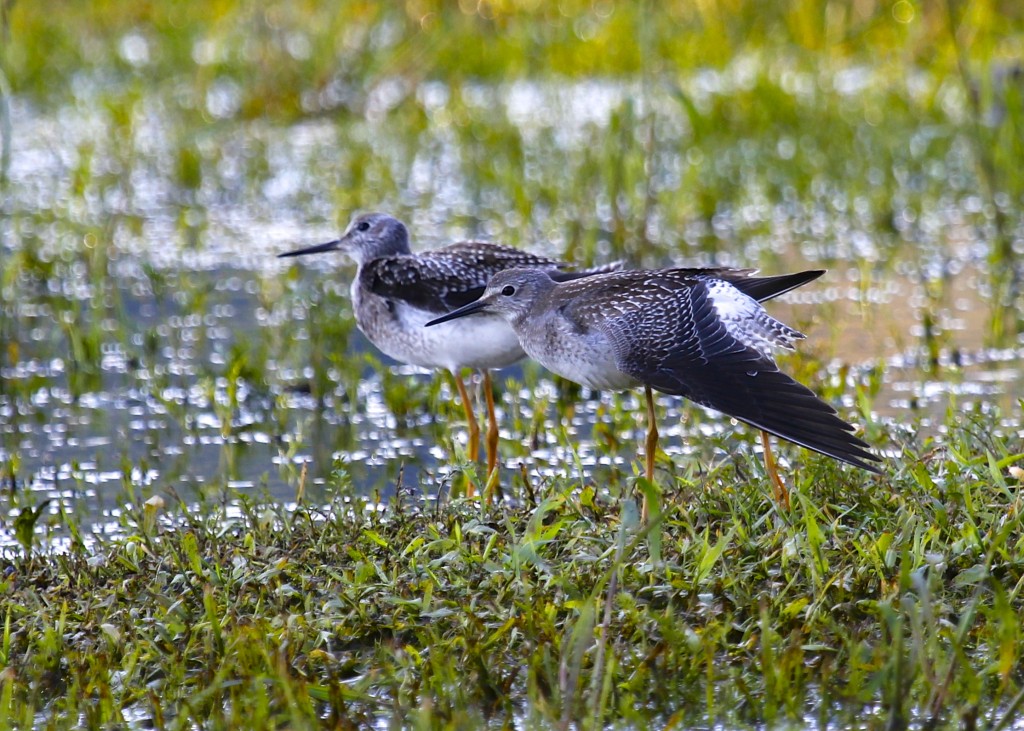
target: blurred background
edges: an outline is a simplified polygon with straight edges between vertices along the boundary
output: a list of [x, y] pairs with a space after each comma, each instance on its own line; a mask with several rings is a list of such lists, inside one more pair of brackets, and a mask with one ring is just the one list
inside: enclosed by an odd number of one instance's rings
[[[448, 383], [380, 359], [353, 328], [347, 291], [353, 268], [337, 257], [278, 262], [276, 253], [335, 237], [355, 211], [383, 210], [407, 221], [418, 249], [464, 238], [486, 238], [586, 263], [622, 258], [637, 266], [717, 264], [758, 267], [768, 273], [823, 266], [830, 274], [772, 310], [810, 335], [787, 368], [872, 428], [906, 424], [906, 439], [940, 438], [948, 411], [999, 410], [1000, 437], [1019, 446], [1024, 176], [1024, 5], [1014, 0], [924, 2], [856, 0], [543, 1], [271, 2], [1, 2], [0, 15], [0, 484], [10, 507], [47, 496], [59, 505], [105, 516], [153, 491], [180, 490], [207, 500], [231, 490], [266, 490], [290, 498], [309, 459], [318, 478], [387, 491], [402, 474], [429, 489], [446, 479], [459, 437]], [[528, 365], [503, 385], [507, 455], [537, 470], [564, 474], [567, 445], [557, 439], [565, 406], [583, 397], [570, 422], [585, 474], [606, 469], [613, 484], [635, 455], [631, 395], [592, 400]], [[709, 459], [729, 449], [713, 442], [696, 446]], [[700, 414], [674, 437], [712, 423]]]

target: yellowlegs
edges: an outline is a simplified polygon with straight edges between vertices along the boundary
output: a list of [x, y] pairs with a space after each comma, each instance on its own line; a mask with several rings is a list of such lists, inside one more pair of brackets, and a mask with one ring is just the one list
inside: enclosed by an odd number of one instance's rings
[[596, 389], [625, 389], [644, 385], [649, 423], [645, 457], [648, 480], [652, 480], [658, 433], [654, 415], [652, 389], [684, 397], [761, 429], [766, 465], [778, 498], [788, 505], [788, 495], [777, 474], [764, 431], [873, 473], [880, 471], [872, 463], [879, 460], [834, 409], [801, 384], [779, 371], [770, 351], [774, 346], [789, 349], [804, 335], [771, 317], [760, 303], [821, 276], [822, 270], [769, 277], [756, 277], [751, 270], [721, 269], [678, 269], [621, 271], [560, 283], [542, 271], [517, 268], [494, 275], [481, 298], [427, 324], [431, 326], [473, 314], [503, 317], [514, 329], [525, 352], [556, 374]]
[[496, 465], [498, 434], [489, 369], [507, 367], [525, 355], [513, 330], [500, 315], [494, 314], [426, 330], [424, 323], [477, 299], [494, 273], [513, 267], [541, 269], [560, 279], [614, 270], [618, 264], [577, 273], [562, 273], [565, 263], [498, 244], [469, 241], [418, 254], [411, 253], [408, 230], [402, 222], [381, 212], [355, 216], [340, 239], [278, 255], [288, 257], [338, 250], [348, 255], [358, 267], [350, 289], [357, 326], [378, 349], [397, 361], [426, 368], [446, 368], [452, 373], [466, 416], [469, 432], [468, 457], [475, 462], [479, 456], [479, 429], [460, 368], [482, 369], [488, 414], [487, 449], [487, 473], [489, 477]]

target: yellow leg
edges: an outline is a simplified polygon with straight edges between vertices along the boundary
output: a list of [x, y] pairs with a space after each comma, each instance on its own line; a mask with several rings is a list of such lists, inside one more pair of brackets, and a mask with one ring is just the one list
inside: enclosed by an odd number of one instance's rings
[[[645, 394], [647, 410], [648, 430], [645, 446], [646, 472], [646, 477], [649, 482], [654, 483], [654, 467], [659, 435], [654, 407], [653, 391], [650, 386], [645, 386]], [[644, 523], [648, 521], [649, 511], [648, 500], [645, 492], [642, 504], [641, 518]]]
[[483, 385], [488, 415], [488, 423], [486, 435], [487, 469], [488, 482], [497, 465], [498, 457], [498, 446], [499, 432], [496, 418], [493, 394], [492, 380], [488, 370], [483, 370]]
[[764, 453], [764, 461], [767, 473], [772, 486], [773, 495], [777, 503], [786, 510], [790, 509], [790, 498], [789, 493], [778, 473], [777, 464], [771, 449], [768, 433], [762, 430], [760, 434]]
[[[480, 433], [478, 423], [474, 414], [472, 404], [466, 386], [458, 372], [451, 371], [464, 408], [468, 429], [468, 445], [467, 450], [469, 461], [476, 462], [479, 458], [479, 439]], [[468, 481], [467, 488], [467, 497], [473, 497], [476, 491], [472, 481]]]

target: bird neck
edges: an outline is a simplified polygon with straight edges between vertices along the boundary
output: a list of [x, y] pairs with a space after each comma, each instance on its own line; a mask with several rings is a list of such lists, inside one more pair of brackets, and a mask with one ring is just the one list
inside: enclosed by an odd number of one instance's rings
[[412, 255], [407, 238], [392, 238], [375, 242], [372, 246], [366, 248], [362, 253], [364, 262], [372, 261], [379, 258], [401, 256], [408, 256]]

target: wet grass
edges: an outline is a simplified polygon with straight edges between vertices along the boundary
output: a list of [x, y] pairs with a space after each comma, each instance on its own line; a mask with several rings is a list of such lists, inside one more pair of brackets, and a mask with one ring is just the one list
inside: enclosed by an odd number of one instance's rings
[[0, 586], [5, 598], [0, 714], [5, 726], [62, 728], [138, 724], [159, 727], [361, 727], [376, 722], [425, 728], [528, 727], [857, 726], [872, 728], [1007, 728], [1021, 714], [1022, 592], [1024, 576], [1020, 454], [1004, 454], [990, 436], [997, 414], [950, 420], [946, 444], [920, 443], [904, 430], [886, 437], [903, 448], [883, 478], [867, 477], [814, 456], [789, 476], [796, 493], [792, 512], [778, 511], [752, 450], [666, 482], [659, 512], [647, 529], [638, 524], [636, 504], [591, 485], [561, 480], [516, 486], [517, 506], [419, 498], [403, 489], [378, 510], [342, 488], [326, 504], [281, 506], [238, 495], [234, 509], [172, 505], [165, 512], [136, 498], [121, 519], [124, 536], [59, 556], [23, 558], [9, 564]]
[[[0, 627], [0, 727], [421, 727], [735, 727], [1004, 728], [1021, 725], [1022, 578], [1020, 344], [1024, 111], [1018, 66], [1023, 17], [1013, 3], [444, 3], [29, 3], [0, 3]], [[659, 454], [658, 517], [647, 529], [636, 522], [634, 461], [642, 426], [633, 396], [594, 397], [529, 365], [500, 385], [507, 505], [487, 507], [458, 497], [465, 463], [459, 408], [446, 381], [411, 375], [368, 352], [351, 320], [346, 271], [332, 261], [277, 268], [274, 254], [334, 235], [355, 209], [384, 209], [410, 222], [420, 248], [467, 236], [494, 239], [587, 263], [623, 257], [635, 265], [730, 263], [775, 272], [826, 265], [830, 275], [786, 317], [813, 336], [783, 366], [836, 405], [888, 456], [885, 477], [870, 477], [792, 449], [793, 512], [773, 506], [752, 437], [705, 413], [660, 402], [670, 454]]]

